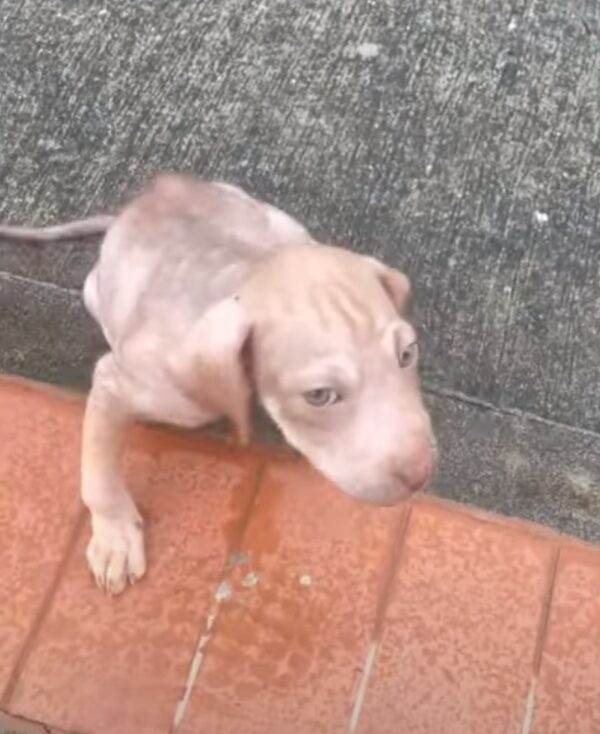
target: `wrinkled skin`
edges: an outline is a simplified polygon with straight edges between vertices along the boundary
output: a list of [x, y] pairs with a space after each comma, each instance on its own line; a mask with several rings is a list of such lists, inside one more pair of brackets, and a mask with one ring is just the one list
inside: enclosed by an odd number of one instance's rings
[[[86, 306], [102, 328], [111, 350], [98, 362], [84, 420], [82, 458], [82, 496], [91, 513], [93, 533], [86, 556], [100, 588], [116, 594], [144, 574], [146, 567], [141, 519], [123, 482], [119, 462], [125, 428], [134, 419], [149, 419], [189, 427], [204, 425], [224, 415], [230, 418], [242, 440], [249, 439], [249, 401], [254, 392], [289, 442], [342, 490], [368, 503], [395, 504], [426, 484], [434, 462], [434, 442], [430, 421], [422, 402], [417, 373], [418, 354], [415, 332], [403, 315], [410, 288], [406, 277], [372, 258], [315, 242], [301, 225], [281, 211], [229, 185], [199, 181], [186, 176], [162, 174], [117, 217], [59, 226], [38, 239], [50, 239], [108, 226], [98, 261], [83, 287]], [[32, 238], [32, 230], [23, 230], [22, 236]]]

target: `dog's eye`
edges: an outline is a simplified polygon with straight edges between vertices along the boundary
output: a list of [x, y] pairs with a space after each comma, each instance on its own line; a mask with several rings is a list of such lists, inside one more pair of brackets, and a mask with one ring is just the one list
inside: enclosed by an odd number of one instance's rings
[[334, 390], [330, 388], [315, 388], [317, 389], [310, 390], [304, 393], [303, 396], [307, 403], [314, 407], [324, 407], [337, 402], [341, 399], [340, 395]]
[[398, 358], [399, 364], [401, 368], [407, 368], [415, 364], [417, 360], [418, 356], [418, 346], [417, 342], [414, 342], [409, 345], [403, 348], [399, 348], [398, 354]]

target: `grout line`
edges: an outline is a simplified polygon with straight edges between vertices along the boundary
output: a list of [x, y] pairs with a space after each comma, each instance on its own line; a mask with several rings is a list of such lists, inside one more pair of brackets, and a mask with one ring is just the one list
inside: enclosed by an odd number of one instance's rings
[[516, 408], [507, 407], [503, 407], [479, 398], [457, 391], [450, 389], [424, 385], [423, 388], [423, 393], [436, 397], [445, 398], [451, 400], [484, 410], [491, 411], [499, 415], [504, 415], [527, 420], [555, 428], [570, 431], [580, 435], [596, 438], [600, 437], [600, 432], [566, 423], [549, 418], [546, 418], [533, 413]]
[[251, 517], [256, 505], [267, 469], [268, 464], [266, 462], [259, 465], [256, 473], [254, 490], [246, 508], [240, 518], [237, 531], [226, 553], [219, 581], [206, 617], [204, 627], [194, 648], [194, 652], [184, 684], [182, 695], [176, 705], [169, 734], [175, 734], [184, 719], [190, 700], [204, 661], [206, 649], [213, 638], [215, 625], [219, 615], [222, 603], [231, 597], [232, 590], [227, 578], [230, 574], [231, 570], [228, 560], [231, 554], [239, 550]]
[[212, 637], [212, 632], [220, 610], [221, 602], [228, 598], [231, 593], [231, 589], [225, 580], [222, 580], [215, 593], [207, 615], [204, 629], [197, 643], [184, 686], [183, 694], [176, 705], [170, 734], [177, 731], [185, 716], [194, 687], [204, 661], [205, 650]]
[[37, 280], [29, 277], [16, 274], [5, 271], [0, 271], [0, 279], [35, 286], [39, 286], [45, 289], [53, 290], [65, 294], [76, 296], [81, 299], [81, 289], [68, 288], [51, 282]]
[[384, 573], [374, 621], [372, 633], [361, 674], [359, 679], [348, 725], [347, 734], [356, 734], [364, 702], [379, 650], [386, 611], [393, 591], [393, 582], [399, 567], [412, 515], [412, 507], [408, 506], [402, 514], [397, 527], [398, 531], [393, 540], [390, 558]]
[[[260, 462], [256, 470], [252, 495], [247, 506], [241, 516], [238, 526], [238, 530], [234, 535], [227, 551], [228, 556], [237, 551], [239, 551], [251, 517], [254, 512], [267, 471], [270, 462], [267, 460]], [[229, 564], [226, 557], [223, 568], [223, 572], [230, 570]]]
[[359, 683], [352, 711], [348, 728], [348, 734], [354, 734], [356, 733], [366, 694], [379, 649], [380, 639], [373, 638], [369, 644], [361, 677]]
[[44, 734], [85, 734], [83, 731], [70, 729], [66, 730], [55, 727], [34, 718], [26, 718], [0, 709], [0, 730], [1, 734], [19, 734], [21, 727], [28, 732], [31, 730], [32, 726], [41, 729]]
[[537, 632], [532, 663], [532, 675], [526, 700], [521, 734], [530, 734], [535, 712], [536, 693], [543, 653], [549, 625], [550, 614], [553, 598], [560, 556], [560, 546], [554, 546], [550, 562], [547, 584], [545, 589]]
[[545, 644], [549, 623], [550, 614], [554, 593], [561, 550], [560, 546], [556, 546], [553, 551], [552, 557], [550, 562], [549, 577], [543, 600], [542, 607], [534, 651], [532, 667], [534, 676], [538, 675], [540, 671], [543, 652]]
[[56, 567], [55, 572], [35, 615], [28, 634], [22, 646], [5, 688], [0, 697], [0, 707], [7, 707], [13, 694], [22, 672], [47, 613], [51, 606], [68, 562], [72, 554], [83, 525], [87, 510], [83, 507], [77, 516], [61, 557]]
[[535, 706], [535, 696], [537, 685], [537, 677], [534, 676], [531, 680], [527, 697], [526, 702], [525, 712], [521, 734], [530, 734], [533, 721]]

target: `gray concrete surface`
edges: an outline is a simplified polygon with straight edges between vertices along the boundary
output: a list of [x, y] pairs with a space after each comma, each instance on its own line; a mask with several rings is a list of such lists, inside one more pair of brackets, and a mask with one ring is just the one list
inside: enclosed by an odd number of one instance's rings
[[[318, 235], [375, 254], [408, 271], [416, 286], [415, 316], [423, 331], [424, 379], [435, 413], [443, 452], [436, 492], [533, 519], [600, 541], [600, 349], [599, 206], [600, 189], [600, 5], [593, 0], [408, 0], [222, 0], [218, 3], [177, 0], [101, 1], [1, 0], [0, 19], [0, 219], [16, 222], [47, 223], [114, 208], [153, 171], [176, 168], [240, 183], [296, 215]], [[83, 311], [77, 291], [95, 255], [95, 243], [59, 244], [39, 249], [4, 242], [0, 246], [0, 369], [46, 380], [85, 386], [102, 341]]]

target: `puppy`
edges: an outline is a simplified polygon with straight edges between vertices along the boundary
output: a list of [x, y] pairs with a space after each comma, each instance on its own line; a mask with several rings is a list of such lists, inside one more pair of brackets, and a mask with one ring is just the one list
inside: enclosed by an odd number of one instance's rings
[[344, 491], [360, 500], [378, 504], [396, 504], [427, 483], [434, 459], [434, 438], [419, 388], [417, 336], [403, 314], [410, 288], [407, 277], [372, 258], [316, 242], [304, 227], [283, 212], [234, 186], [164, 173], [151, 181], [139, 196], [116, 217], [104, 216], [43, 229], [0, 227], [0, 236], [41, 241], [105, 232], [98, 260], [83, 286], [85, 305], [102, 329], [111, 350], [97, 362], [84, 416], [80, 492], [91, 514], [92, 534], [86, 557], [100, 589], [116, 595], [145, 574], [146, 565], [141, 518], [121, 476], [120, 457], [126, 426], [137, 418], [195, 428], [227, 415], [242, 441], [249, 440], [249, 403], [254, 392], [290, 444]]

